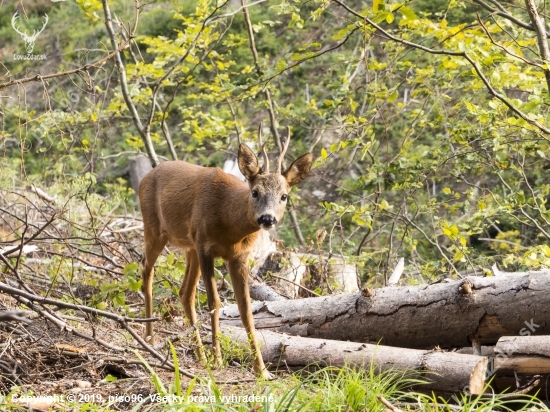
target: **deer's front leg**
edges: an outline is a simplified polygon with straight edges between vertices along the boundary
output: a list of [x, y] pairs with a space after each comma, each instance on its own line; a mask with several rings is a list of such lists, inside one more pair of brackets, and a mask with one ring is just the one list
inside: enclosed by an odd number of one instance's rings
[[195, 302], [196, 290], [200, 275], [199, 259], [195, 250], [188, 250], [186, 253], [186, 269], [185, 274], [179, 294], [181, 300], [185, 315], [189, 321], [190, 325], [194, 329], [193, 334], [193, 338], [195, 346], [195, 352], [198, 359], [201, 364], [206, 365], [207, 362], [198, 327], [196, 311], [195, 310]]
[[271, 375], [266, 369], [260, 349], [255, 334], [255, 330], [248, 286], [248, 278], [249, 270], [246, 256], [240, 257], [228, 262], [229, 270], [233, 288], [237, 302], [238, 307], [241, 320], [245, 328], [254, 358], [254, 369], [256, 374], [266, 379], [270, 379]]
[[219, 298], [214, 272], [214, 259], [206, 254], [199, 254], [199, 261], [203, 279], [204, 285], [206, 289], [209, 309], [211, 313], [212, 343], [214, 362], [214, 367], [218, 368], [222, 366], [221, 348], [219, 338], [219, 334], [220, 330], [219, 325], [219, 313], [221, 305], [221, 302]]

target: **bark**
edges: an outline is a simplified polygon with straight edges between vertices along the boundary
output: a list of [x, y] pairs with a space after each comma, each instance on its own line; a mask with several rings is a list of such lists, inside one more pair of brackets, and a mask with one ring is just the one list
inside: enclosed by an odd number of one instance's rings
[[[550, 64], [550, 49], [548, 44], [546, 30], [545, 25], [545, 21], [539, 15], [536, 4], [534, 0], [525, 0], [526, 8], [529, 14], [532, 25], [536, 33], [537, 37], [537, 42], [540, 54], [543, 61], [546, 65]], [[550, 92], [550, 71], [547, 67], [544, 71], [545, 77], [547, 84], [547, 88], [549, 94]]]
[[550, 336], [521, 336], [511, 337], [507, 336], [500, 339], [495, 347], [494, 368], [503, 372], [512, 371], [518, 374], [537, 375], [546, 374], [550, 374]]
[[[253, 307], [256, 329], [271, 329], [293, 335], [356, 342], [379, 342], [385, 345], [413, 348], [452, 347], [469, 346], [474, 339], [479, 344], [495, 344], [501, 336], [521, 334], [528, 327], [534, 328], [537, 335], [550, 334], [550, 306], [547, 301], [550, 294], [550, 270], [495, 277], [469, 277], [461, 280], [422, 286], [393, 287], [374, 290], [366, 289], [361, 293], [340, 295], [279, 302], [254, 302]], [[221, 310], [222, 326], [238, 326], [240, 322], [236, 306], [232, 305]]]
[[130, 175], [131, 186], [137, 196], [140, 183], [144, 176], [149, 173], [152, 169], [151, 163], [148, 158], [144, 155], [139, 155], [129, 159]]
[[[378, 373], [382, 371], [399, 371], [428, 382], [427, 386], [421, 388], [453, 392], [469, 389], [472, 394], [480, 394], [483, 390], [487, 368], [487, 358], [473, 355], [459, 354], [452, 352], [414, 350], [410, 349], [396, 349], [392, 347], [312, 338], [294, 337], [269, 331], [258, 331], [256, 337], [261, 340], [261, 350], [264, 361], [276, 366], [302, 367], [313, 363], [320, 366], [339, 366], [350, 365], [370, 369], [372, 363]], [[243, 328], [224, 328], [223, 333], [245, 345], [249, 342]]]
[[263, 301], [286, 301], [287, 299], [283, 296], [278, 293], [266, 284], [254, 282], [250, 284], [249, 289], [250, 295], [252, 299]]

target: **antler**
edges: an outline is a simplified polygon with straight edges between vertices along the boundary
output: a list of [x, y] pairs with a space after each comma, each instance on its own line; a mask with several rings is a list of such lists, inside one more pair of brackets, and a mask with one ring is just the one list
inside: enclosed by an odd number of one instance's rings
[[283, 145], [280, 156], [279, 155], [278, 164], [277, 173], [281, 174], [282, 165], [284, 158], [285, 155], [289, 145], [291, 133], [290, 135], [290, 128], [291, 127], [287, 126], [287, 138]]
[[262, 141], [262, 122], [260, 122], [258, 133], [258, 136], [261, 153], [264, 161], [264, 169], [265, 167], [264, 173], [269, 173], [269, 159], [265, 150], [265, 146]]
[[32, 35], [30, 36], [28, 35], [26, 29], [25, 32], [21, 32], [16, 26], [16, 22], [19, 17], [19, 11], [16, 11], [12, 17], [11, 23], [14, 30], [23, 37], [26, 41], [35, 40], [38, 36], [45, 28], [49, 20], [49, 18], [47, 14], [44, 15], [44, 23], [42, 27], [39, 31], [35, 30], [34, 30]]
[[16, 22], [16, 21], [19, 17], [19, 13], [20, 12], [16, 11], [13, 16], [11, 22], [13, 29], [19, 34], [24, 37], [27, 37], [26, 30], [24, 33], [18, 30], [19, 29], [15, 26]]
[[38, 32], [35, 29], [32, 37], [36, 38], [45, 28], [49, 20], [49, 18], [47, 14], [44, 15], [44, 21], [45, 19], [43, 26]]

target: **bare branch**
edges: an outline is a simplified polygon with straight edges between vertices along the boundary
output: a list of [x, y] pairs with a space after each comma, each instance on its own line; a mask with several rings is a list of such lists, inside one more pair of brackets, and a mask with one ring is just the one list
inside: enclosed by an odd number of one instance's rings
[[29, 324], [33, 322], [27, 317], [30, 312], [22, 311], [18, 310], [16, 311], [0, 311], [0, 322], [13, 321], [28, 323]]
[[503, 17], [517, 25], [523, 28], [531, 31], [535, 31], [535, 30], [531, 23], [527, 23], [518, 19], [512, 15], [506, 12], [505, 8], [503, 7], [497, 2], [493, 0], [488, 0], [492, 3], [496, 5], [498, 9], [493, 8], [482, 0], [473, 0], [473, 1], [492, 13], [493, 15], [497, 15]]
[[547, 84], [547, 89], [550, 94], [550, 70], [547, 65], [550, 65], [550, 50], [548, 45], [547, 36], [546, 30], [544, 22], [540, 17], [535, 3], [533, 0], [524, 0], [532, 23], [537, 36], [537, 41], [541, 57], [545, 65], [544, 73]]
[[[144, 143], [150, 160], [154, 168], [159, 164], [159, 160], [150, 137], [142, 123], [138, 111], [131, 98], [128, 85], [125, 67], [120, 53], [116, 53], [115, 60], [119, 73], [119, 77], [121, 85], [121, 89], [124, 100], [132, 117], [134, 124]], [[112, 23], [112, 18], [109, 6], [107, 0], [102, 0], [105, 18], [105, 23], [107, 31], [113, 47], [118, 50], [116, 37]], [[131, 40], [134, 36], [134, 32], [137, 25], [139, 14], [139, 7], [138, 0], [136, 0], [136, 10], [134, 27], [131, 33], [127, 37]]]
[[[275, 114], [274, 104], [268, 87], [265, 87], [264, 92], [268, 105], [268, 110], [270, 121], [270, 127], [272, 134], [279, 149], [280, 153], [282, 153], [282, 146], [280, 136], [278, 130], [278, 123]], [[262, 71], [260, 65], [253, 32], [252, 25], [248, 11], [248, 9], [245, 4], [245, 0], [241, 0], [242, 7], [250, 43], [250, 47], [253, 55], [256, 69], [258, 76], [262, 76]], [[291, 219], [294, 232], [299, 244], [303, 246], [305, 242], [301, 231], [296, 213], [293, 209], [289, 209], [289, 215]], [[284, 168], [284, 159], [282, 164]]]
[[[338, 4], [352, 14], [376, 29], [386, 37], [391, 40], [432, 54], [453, 56], [465, 58], [471, 65], [478, 76], [484, 84], [489, 93], [507, 106], [513, 113], [538, 129], [545, 135], [550, 135], [550, 129], [544, 126], [537, 121], [529, 117], [518, 108], [505, 96], [496, 91], [481, 70], [478, 63], [471, 58], [466, 52], [458, 52], [442, 49], [434, 49], [394, 36], [373, 21], [352, 9], [340, 0], [331, 0]], [[550, 140], [547, 136], [541, 136], [546, 140]]]
[[41, 82], [53, 78], [62, 77], [73, 74], [78, 74], [83, 72], [87, 72], [91, 68], [98, 67], [115, 56], [128, 45], [128, 42], [124, 42], [112, 52], [105, 57], [97, 61], [80, 67], [76, 69], [64, 71], [56, 73], [45, 75], [37, 75], [20, 79], [14, 80], [0, 84], [0, 90], [17, 84], [21, 84], [34, 81]]

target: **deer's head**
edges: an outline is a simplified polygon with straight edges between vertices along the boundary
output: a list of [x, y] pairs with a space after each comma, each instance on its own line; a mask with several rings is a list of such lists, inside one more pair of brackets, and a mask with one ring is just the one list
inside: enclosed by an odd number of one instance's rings
[[26, 29], [25, 32], [21, 32], [16, 25], [19, 17], [19, 13], [20, 12], [16, 11], [13, 16], [11, 22], [13, 28], [22, 38], [25, 42], [27, 54], [31, 54], [34, 48], [35, 42], [38, 36], [45, 28], [47, 24], [49, 19], [47, 14], [44, 15], [44, 22], [42, 28], [39, 30], [34, 30], [32, 35], [28, 35]]
[[263, 144], [261, 140], [261, 127], [260, 125], [259, 138], [264, 165], [260, 167], [257, 157], [251, 149], [244, 144], [239, 145], [238, 160], [239, 169], [249, 183], [252, 209], [256, 223], [263, 229], [268, 230], [275, 226], [283, 217], [288, 198], [289, 189], [301, 182], [308, 174], [312, 165], [313, 157], [311, 153], [306, 153], [294, 161], [286, 171], [281, 171], [283, 160], [290, 138], [289, 133], [278, 160], [278, 167], [276, 172], [269, 172], [269, 161]]

